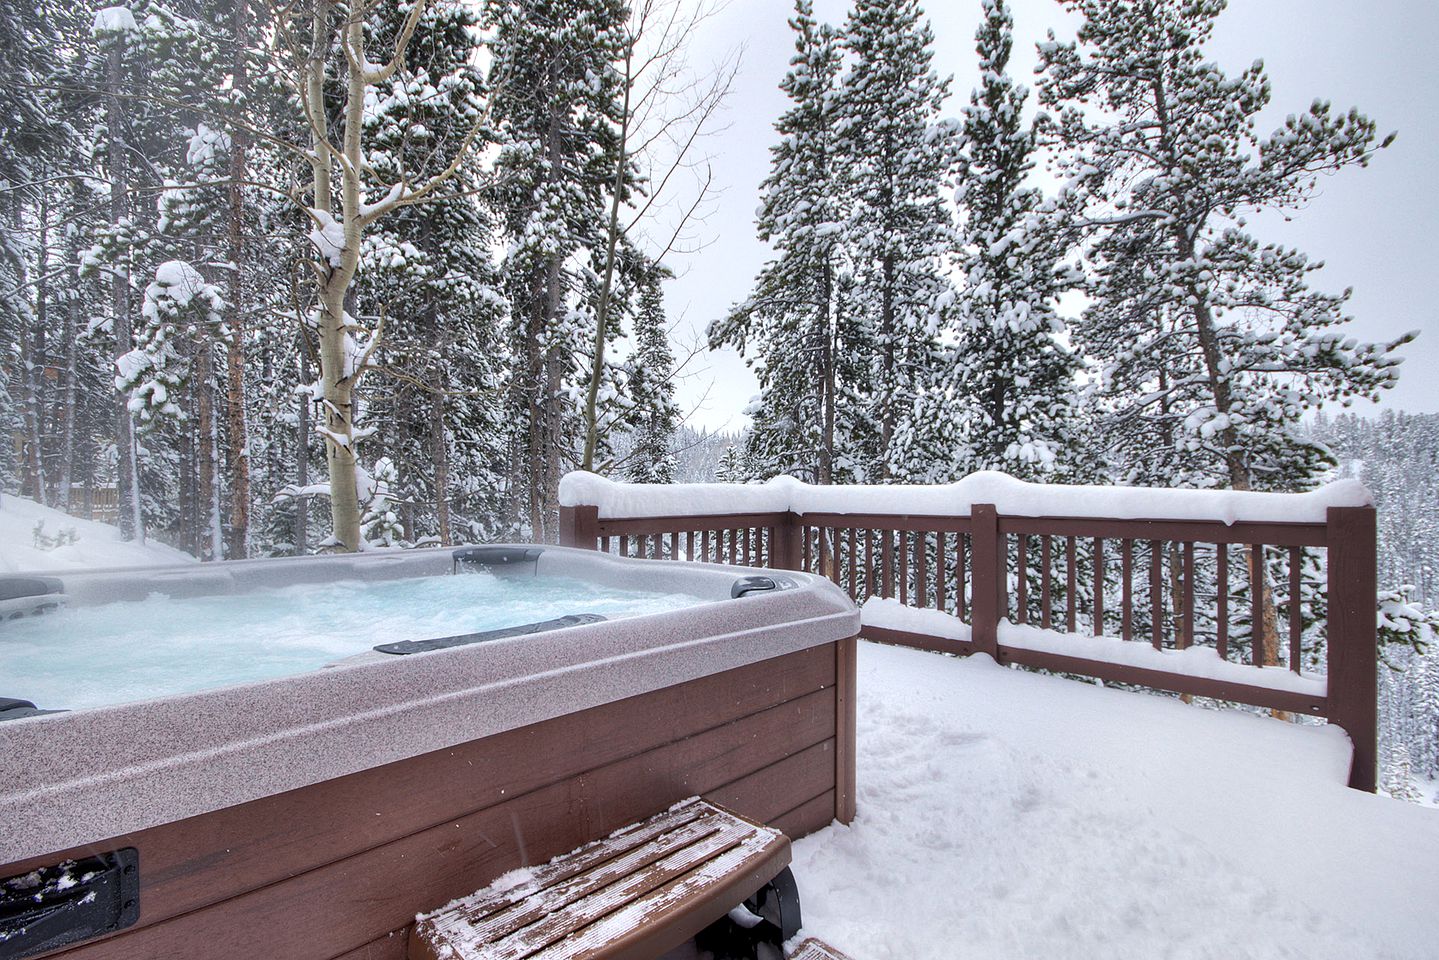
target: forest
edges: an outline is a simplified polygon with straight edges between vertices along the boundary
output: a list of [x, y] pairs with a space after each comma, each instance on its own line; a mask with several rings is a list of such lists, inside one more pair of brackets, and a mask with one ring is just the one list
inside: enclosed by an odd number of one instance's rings
[[[1351, 470], [1374, 488], [1385, 521], [1381, 603], [1395, 676], [1436, 678], [1421, 638], [1432, 628], [1433, 420], [1392, 415], [1384, 429], [1335, 411], [1393, 386], [1407, 340], [1366, 344], [1347, 333], [1349, 291], [1326, 291], [1319, 260], [1251, 233], [1248, 221], [1266, 211], [1301, 217], [1327, 175], [1357, 175], [1394, 140], [1363, 113], [1317, 98], [1265, 133], [1256, 119], [1272, 98], [1262, 62], [1228, 74], [1204, 53], [1224, 0], [1057, 0], [1083, 22], [1075, 36], [1042, 41], [1033, 91], [1012, 75], [1013, 17], [1003, 0], [979, 0], [973, 62], [936, 65], [933, 33], [917, 0], [853, 0], [842, 23], [821, 23], [806, 0], [785, 11], [794, 46], [755, 228], [772, 253], [745, 296], [713, 318], [705, 345], [676, 345], [663, 298], [676, 252], [699, 250], [712, 179], [697, 144], [720, 127], [738, 59], [697, 66], [688, 49], [714, 8], [687, 0], [138, 0], [124, 4], [39, 2], [0, 9], [0, 361], [0, 489], [82, 516], [110, 510], [128, 537], [158, 539], [207, 560], [511, 538], [554, 540], [558, 478], [574, 468], [656, 483], [707, 476], [739, 482], [788, 473], [818, 483], [940, 482], [989, 468], [1032, 480], [1299, 491]], [[705, 347], [738, 349], [761, 384], [742, 436], [713, 438], [688, 429], [674, 387], [689, 356]], [[1415, 681], [1389, 682], [1391, 751], [1425, 777], [1437, 773], [1435, 697]], [[1411, 440], [1431, 470], [1399, 452]], [[952, 73], [978, 80], [957, 92]]]

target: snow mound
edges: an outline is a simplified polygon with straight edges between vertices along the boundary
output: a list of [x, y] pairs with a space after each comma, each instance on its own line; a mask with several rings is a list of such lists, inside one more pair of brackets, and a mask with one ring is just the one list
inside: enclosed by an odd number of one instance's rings
[[[96, 568], [167, 565], [196, 561], [191, 555], [155, 541], [144, 544], [122, 540], [118, 528], [108, 524], [77, 518], [22, 497], [3, 494], [0, 498], [0, 573], [55, 571]], [[36, 525], [42, 523], [41, 532], [44, 538], [69, 540], [68, 531], [74, 531], [74, 541], [47, 550], [37, 546]]]
[[1439, 916], [1426, 892], [1439, 888], [1439, 816], [1433, 810], [1346, 788], [1349, 742], [1336, 727], [1291, 724], [1247, 713], [1204, 710], [1181, 702], [1002, 668], [983, 655], [962, 659], [863, 643], [859, 644], [857, 817], [850, 826], [834, 825], [794, 844], [793, 870], [802, 893], [804, 936], [818, 936], [853, 957], [871, 960], [1019, 960], [1023, 958], [1267, 958], [1429, 958], [1439, 937]]
[[999, 513], [1007, 516], [1193, 520], [1231, 523], [1257, 521], [1324, 522], [1328, 507], [1372, 505], [1372, 496], [1359, 480], [1342, 479], [1310, 492], [1297, 494], [1108, 486], [1034, 484], [994, 471], [976, 472], [954, 483], [941, 485], [811, 485], [784, 475], [761, 484], [621, 484], [587, 472], [568, 473], [560, 482], [559, 496], [562, 506], [597, 505], [601, 518], [674, 517], [764, 512], [901, 514], [935, 516], [968, 516], [974, 503], [994, 503]]

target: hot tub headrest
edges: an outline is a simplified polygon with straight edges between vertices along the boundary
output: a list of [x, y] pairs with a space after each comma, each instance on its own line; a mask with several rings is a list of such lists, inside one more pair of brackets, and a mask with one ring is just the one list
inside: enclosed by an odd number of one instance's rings
[[4, 601], [58, 594], [63, 592], [62, 582], [56, 578], [36, 577], [0, 577], [0, 601]]
[[66, 711], [38, 709], [33, 702], [16, 698], [0, 697], [0, 722], [25, 717], [58, 713]]
[[526, 564], [535, 564], [544, 548], [519, 546], [472, 546], [456, 549], [452, 553], [455, 571], [459, 569], [462, 564], [495, 568], [508, 568]]

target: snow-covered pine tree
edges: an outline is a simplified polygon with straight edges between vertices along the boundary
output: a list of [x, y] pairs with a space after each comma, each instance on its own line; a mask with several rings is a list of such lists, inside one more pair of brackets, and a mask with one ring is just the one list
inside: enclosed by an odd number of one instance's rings
[[637, 292], [633, 328], [634, 350], [625, 364], [631, 413], [629, 419], [633, 443], [625, 462], [626, 474], [632, 482], [669, 483], [675, 480], [676, 459], [673, 449], [674, 437], [681, 415], [675, 401], [675, 359], [669, 340], [663, 301], [662, 282], [670, 275], [669, 270], [640, 258], [633, 268], [633, 284]]
[[1308, 277], [1321, 266], [1296, 250], [1261, 244], [1245, 231], [1245, 217], [1257, 211], [1295, 209], [1312, 199], [1317, 176], [1367, 162], [1377, 148], [1374, 123], [1356, 111], [1337, 115], [1326, 101], [1317, 101], [1266, 138], [1255, 133], [1255, 116], [1270, 100], [1270, 87], [1261, 62], [1230, 78], [1203, 53], [1224, 0], [1065, 0], [1065, 7], [1085, 17], [1076, 43], [1041, 42], [1041, 103], [1059, 112], [1047, 121], [1075, 212], [1070, 225], [1086, 243], [1091, 303], [1073, 332], [1079, 349], [1102, 367], [1100, 428], [1126, 482], [1242, 489], [1306, 489], [1333, 461], [1297, 429], [1302, 415], [1322, 402], [1374, 396], [1395, 382], [1398, 344], [1361, 344], [1343, 334], [1345, 294], [1312, 291]]
[[[623, 48], [628, 11], [619, 0], [490, 0], [484, 9], [493, 29], [491, 79], [495, 92], [492, 109], [504, 144], [498, 160], [502, 183], [495, 196], [508, 246], [502, 270], [510, 311], [511, 386], [509, 399], [511, 523], [539, 541], [554, 538], [559, 477], [573, 458], [579, 426], [570, 396], [571, 387], [591, 370], [576, 357], [593, 349], [593, 293], [599, 287], [593, 256], [599, 246], [617, 166], [620, 77], [614, 65]], [[618, 324], [606, 335], [618, 338]]]
[[1079, 364], [1058, 338], [1065, 326], [1055, 310], [1058, 297], [1075, 278], [1062, 263], [1064, 241], [1041, 214], [1042, 194], [1026, 182], [1033, 165], [1034, 133], [1021, 116], [1028, 91], [1007, 73], [1012, 44], [1013, 19], [1003, 0], [982, 0], [984, 16], [976, 35], [981, 81], [964, 113], [962, 158], [957, 203], [963, 214], [958, 260], [967, 281], [951, 308], [948, 389], [931, 395], [932, 413], [952, 435], [952, 475], [933, 479], [953, 479], [976, 470], [995, 469], [1026, 478], [1066, 475], [1084, 458], [1076, 378]]
[[[386, 319], [386, 342], [375, 373], [386, 386], [370, 405], [368, 416], [384, 428], [377, 440], [386, 451], [392, 477], [387, 481], [403, 518], [403, 540], [453, 543], [457, 526], [464, 536], [495, 534], [484, 522], [499, 511], [498, 495], [503, 486], [502, 336], [503, 306], [490, 250], [494, 242], [493, 216], [477, 195], [484, 176], [478, 156], [470, 153], [444, 189], [421, 208], [400, 208], [367, 236], [357, 288], [361, 302]], [[480, 24], [474, 6], [443, 1], [428, 6], [406, 51], [406, 71], [378, 90], [365, 115], [369, 163], [386, 183], [438, 174], [486, 110], [484, 79], [473, 55]], [[390, 48], [403, 24], [404, 8], [381, 5], [372, 14], [370, 27], [376, 47]]]
[[954, 221], [943, 200], [952, 183], [959, 138], [958, 124], [939, 116], [949, 87], [932, 69], [934, 37], [917, 0], [856, 0], [843, 29], [843, 45], [853, 59], [839, 94], [836, 157], [848, 201], [842, 232], [855, 277], [854, 319], [873, 340], [872, 373], [864, 397], [871, 434], [855, 443], [867, 480], [924, 479], [941, 466], [946, 455], [932, 422], [919, 415], [916, 399], [935, 388], [941, 365], [937, 345], [940, 303], [952, 292], [944, 261], [954, 246]]
[[853, 456], [842, 428], [841, 392], [847, 380], [860, 380], [868, 374], [866, 357], [870, 347], [841, 297], [849, 269], [841, 234], [849, 215], [836, 152], [839, 80], [843, 54], [838, 32], [815, 21], [811, 0], [798, 0], [790, 25], [795, 32], [795, 53], [780, 86], [793, 103], [774, 125], [782, 138], [772, 149], [771, 172], [763, 183], [757, 229], [760, 238], [772, 244], [778, 255], [762, 269], [748, 298], [708, 330], [711, 346], [732, 345], [743, 353], [759, 379], [762, 394], [749, 411], [755, 423], [745, 445], [755, 469], [765, 477], [788, 472], [822, 484], [850, 478]]

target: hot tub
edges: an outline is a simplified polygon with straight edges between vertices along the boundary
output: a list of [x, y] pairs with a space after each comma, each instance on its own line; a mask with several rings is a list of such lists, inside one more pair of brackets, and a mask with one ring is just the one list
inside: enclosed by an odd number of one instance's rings
[[[33, 645], [50, 624], [74, 623], [83, 640], [63, 634], [64, 672], [18, 669], [19, 656], [0, 653], [0, 694], [65, 712], [20, 711], [0, 724], [0, 878], [44, 891], [57, 912], [0, 945], [0, 959], [56, 943], [64, 957], [346, 958], [403, 956], [410, 920], [517, 867], [538, 863], [697, 793], [797, 837], [851, 813], [853, 804], [853, 647], [859, 615], [829, 581], [796, 572], [614, 558], [583, 550], [514, 546], [218, 563], [214, 565], [48, 576], [47, 612], [0, 625]], [[291, 616], [310, 596], [335, 598], [348, 617], [336, 638], [309, 637]], [[214, 660], [157, 670], [145, 640], [193, 630], [215, 640], [167, 647], [167, 656]], [[140, 670], [99, 632], [119, 619]], [[369, 614], [402, 594], [409, 613], [395, 620]], [[36, 940], [43, 924], [62, 939]]]

